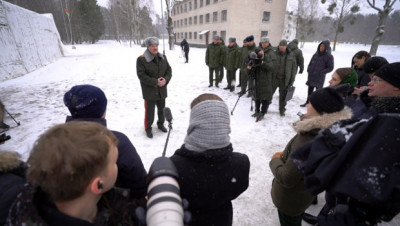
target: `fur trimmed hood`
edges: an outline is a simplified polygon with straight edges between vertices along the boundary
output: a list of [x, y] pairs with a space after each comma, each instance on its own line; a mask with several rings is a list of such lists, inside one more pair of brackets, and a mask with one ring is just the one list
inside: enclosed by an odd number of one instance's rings
[[19, 153], [15, 152], [7, 151], [0, 151], [0, 173], [4, 173], [19, 167], [22, 162], [20, 158], [21, 157]]
[[[151, 62], [151, 61], [156, 57], [152, 55], [148, 49], [146, 49], [146, 50], [143, 55], [144, 55], [145, 58], [147, 63]], [[163, 55], [159, 53], [157, 53], [157, 56], [161, 58], [162, 59], [164, 59]]]
[[352, 116], [352, 112], [350, 108], [346, 107], [344, 109], [338, 112], [331, 113], [327, 114], [322, 114], [322, 115], [309, 118], [306, 118], [300, 121], [295, 122], [292, 126], [294, 130], [298, 133], [312, 131], [310, 130], [317, 129], [323, 129], [327, 128], [336, 122], [343, 120], [350, 119]]

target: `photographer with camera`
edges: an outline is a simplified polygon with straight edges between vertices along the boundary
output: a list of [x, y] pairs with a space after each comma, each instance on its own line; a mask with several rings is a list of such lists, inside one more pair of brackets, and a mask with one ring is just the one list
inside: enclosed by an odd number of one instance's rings
[[[254, 37], [255, 36], [251, 35], [247, 37], [246, 36], [245, 42], [246, 40], [246, 46], [243, 46], [241, 50], [240, 49], [239, 66], [241, 75], [240, 79], [242, 80], [240, 82], [241, 86], [241, 90], [238, 94], [241, 96], [245, 94], [246, 92], [247, 87], [248, 83], [248, 74], [247, 65], [248, 67], [246, 60], [248, 57], [250, 52], [255, 51], [256, 46], [254, 42]], [[249, 84], [249, 89], [254, 88], [250, 86], [252, 84]], [[249, 92], [248, 97], [252, 96]]]
[[280, 116], [285, 116], [286, 107], [286, 102], [285, 100], [288, 88], [292, 86], [295, 80], [295, 77], [297, 73], [297, 65], [295, 57], [290, 51], [287, 47], [287, 40], [281, 40], [279, 44], [278, 48], [276, 52], [277, 58], [277, 67], [275, 71], [276, 72], [274, 77], [273, 94], [279, 86], [279, 106]]
[[[255, 104], [255, 113], [251, 116], [256, 118], [256, 122], [262, 120], [267, 111], [269, 104], [268, 97], [270, 96], [272, 75], [273, 65], [271, 59], [266, 59], [263, 49], [259, 48], [256, 48], [256, 52], [251, 52], [249, 56], [248, 65], [247, 69], [249, 70], [248, 75], [249, 73], [249, 81], [252, 81], [254, 85], [254, 92], [252, 92], [254, 98]], [[261, 106], [261, 111], [259, 110]], [[248, 92], [251, 93], [251, 90]]]
[[170, 158], [176, 167], [179, 174], [179, 182], [182, 198], [188, 199], [189, 205], [188, 211], [192, 213], [191, 226], [209, 226], [213, 225], [224, 226], [232, 226], [233, 211], [231, 200], [235, 199], [243, 192], [247, 189], [249, 181], [249, 171], [250, 165], [249, 158], [244, 154], [233, 152], [233, 148], [230, 142], [230, 119], [228, 107], [219, 96], [212, 94], [203, 94], [192, 100], [189, 126], [184, 143]]

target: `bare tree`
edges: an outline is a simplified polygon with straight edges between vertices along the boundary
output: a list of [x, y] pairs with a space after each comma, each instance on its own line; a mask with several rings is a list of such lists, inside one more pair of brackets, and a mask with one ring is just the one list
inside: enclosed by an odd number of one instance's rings
[[[335, 35], [334, 40], [333, 51], [335, 51], [337, 40], [339, 33], [343, 33], [344, 29], [344, 25], [347, 20], [350, 20], [350, 24], [354, 24], [355, 20], [355, 16], [351, 17], [350, 15], [357, 13], [360, 9], [358, 5], [359, 1], [357, 0], [328, 0], [330, 4], [328, 8], [328, 10], [330, 14], [335, 16], [335, 21], [333, 24], [333, 26], [335, 30]], [[321, 0], [321, 3], [323, 4], [327, 1], [325, 0]]]
[[315, 32], [314, 24], [315, 22], [315, 17], [317, 17], [319, 11], [318, 10], [319, 5], [318, 4], [319, 0], [299, 0], [298, 3], [297, 13], [296, 34], [297, 38], [299, 39], [301, 43], [301, 47], [305, 46], [304, 45], [304, 42], [307, 41], [308, 37], [313, 35]]
[[386, 23], [388, 16], [393, 9], [393, 7], [394, 3], [398, 0], [385, 0], [385, 3], [382, 8], [377, 7], [376, 4], [375, 0], [367, 0], [367, 2], [371, 7], [372, 8], [378, 11], [378, 15], [379, 19], [378, 25], [376, 28], [375, 36], [374, 36], [371, 47], [370, 52], [371, 55], [376, 55], [379, 44], [384, 33], [385, 32], [384, 27]]
[[171, 16], [172, 14], [172, 10], [174, 5], [176, 1], [177, 0], [165, 0], [166, 4], [167, 27], [166, 28], [168, 32], [169, 48], [169, 50], [173, 50], [174, 49], [174, 45], [173, 28], [173, 24]]

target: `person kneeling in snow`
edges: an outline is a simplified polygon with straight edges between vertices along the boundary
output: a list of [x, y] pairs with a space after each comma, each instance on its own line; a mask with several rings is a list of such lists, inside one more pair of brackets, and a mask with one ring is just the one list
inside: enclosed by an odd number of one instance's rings
[[307, 112], [301, 120], [293, 124], [293, 128], [297, 133], [289, 142], [286, 146], [284, 151], [275, 153], [272, 158], [269, 164], [274, 177], [272, 184], [271, 196], [274, 203], [278, 209], [279, 218], [281, 225], [296, 225], [301, 226], [302, 217], [305, 211], [311, 204], [316, 197], [307, 190], [304, 184], [304, 179], [302, 173], [296, 168], [290, 156], [297, 148], [313, 140], [320, 130], [327, 128], [339, 120], [350, 119], [352, 114], [350, 109], [345, 107], [343, 99], [333, 88], [327, 88], [319, 89], [312, 93], [309, 98], [309, 103], [306, 104]]

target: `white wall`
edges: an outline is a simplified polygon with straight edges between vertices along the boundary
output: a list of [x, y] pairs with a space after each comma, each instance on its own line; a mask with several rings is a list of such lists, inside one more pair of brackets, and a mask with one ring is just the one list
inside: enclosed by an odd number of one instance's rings
[[51, 14], [38, 14], [4, 1], [0, 0], [0, 81], [3, 81], [24, 75], [48, 64], [53, 62], [63, 56], [63, 46], [58, 32]]

